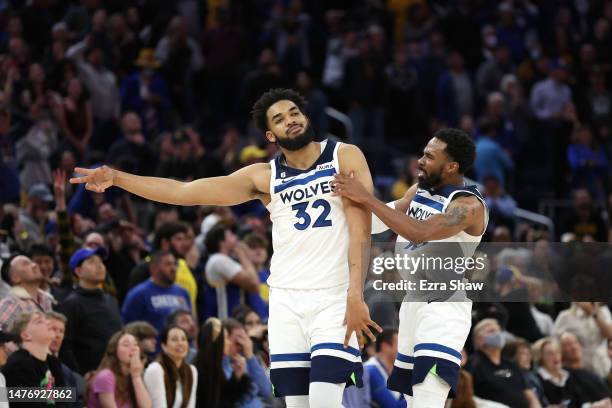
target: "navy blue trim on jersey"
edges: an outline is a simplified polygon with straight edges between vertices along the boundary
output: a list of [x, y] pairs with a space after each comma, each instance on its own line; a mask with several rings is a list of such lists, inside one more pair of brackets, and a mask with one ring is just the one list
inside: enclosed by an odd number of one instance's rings
[[412, 386], [413, 370], [401, 368], [394, 366], [390, 375], [387, 380], [387, 388], [390, 390], [399, 392], [408, 395], [412, 395]]
[[311, 353], [318, 350], [323, 349], [327, 349], [338, 350], [346, 352], [358, 357], [361, 355], [360, 351], [352, 347], [348, 346], [345, 348], [343, 344], [339, 343], [321, 343], [314, 345], [311, 349]]
[[276, 362], [299, 361], [310, 361], [310, 353], [286, 353], [282, 354], [270, 354], [270, 362]]
[[274, 188], [274, 193], [278, 193], [288, 188], [300, 185], [304, 185], [310, 182], [319, 178], [327, 177], [332, 176], [338, 172], [335, 168], [328, 168], [330, 169], [321, 170], [316, 172], [309, 176], [303, 178], [297, 179], [293, 179], [283, 184], [277, 185]]
[[445, 381], [450, 387], [449, 398], [456, 397], [459, 375], [460, 366], [448, 360], [441, 358], [426, 356], [420, 356], [415, 358], [413, 369], [405, 369], [394, 366], [392, 372], [387, 381], [387, 387], [391, 390], [403, 393], [412, 396], [413, 394], [413, 386], [423, 382], [435, 365], [435, 375]]
[[422, 196], [417, 193], [412, 200], [418, 203], [422, 204], [442, 212], [444, 206], [443, 204], [429, 198]]
[[341, 383], [346, 383], [346, 386], [355, 385], [359, 388], [363, 387], [362, 374], [363, 376], [363, 366], [361, 362], [353, 362], [339, 357], [323, 355], [319, 355], [312, 358], [310, 370], [310, 382], [322, 382], [338, 384]]
[[419, 343], [414, 346], [414, 352], [421, 350], [428, 350], [440, 352], [448, 354], [461, 360], [462, 356], [460, 352], [449, 347], [436, 343]]
[[328, 139], [325, 147], [316, 161], [307, 169], [303, 170], [297, 169], [284, 165], [284, 159], [282, 153], [275, 157], [276, 171], [275, 179], [282, 179], [281, 174], [285, 171], [285, 178], [299, 175], [311, 171], [321, 164], [333, 161], [334, 157], [334, 150], [336, 145], [335, 141]]
[[308, 395], [309, 391], [309, 382], [310, 368], [306, 367], [296, 367], [292, 368], [278, 368], [270, 370], [270, 380], [273, 385], [274, 395], [276, 397]]
[[396, 359], [399, 361], [406, 363], [411, 363], [413, 364], [415, 360], [416, 359], [412, 356], [405, 355], [398, 352], [396, 356]]
[[438, 195], [448, 197], [454, 192], [458, 190], [464, 191], [472, 193], [480, 198], [484, 200], [482, 195], [475, 185], [465, 186], [446, 185], [435, 189], [426, 190], [432, 195]]

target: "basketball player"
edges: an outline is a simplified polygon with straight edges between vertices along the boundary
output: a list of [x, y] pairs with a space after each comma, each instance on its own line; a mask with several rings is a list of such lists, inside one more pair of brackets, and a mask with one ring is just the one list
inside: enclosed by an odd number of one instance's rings
[[256, 163], [243, 168], [228, 176], [201, 179], [186, 183], [168, 179], [138, 176], [111, 169], [106, 166], [95, 169], [75, 168], [84, 176], [71, 179], [71, 183], [85, 183], [88, 190], [100, 192], [113, 185], [150, 200], [176, 205], [216, 205], [229, 206], [255, 199], [261, 200], [268, 207], [273, 225], [272, 237], [274, 253], [271, 262], [270, 293], [269, 338], [271, 358], [271, 379], [276, 397], [286, 397], [287, 407], [341, 407], [343, 389], [347, 383], [361, 386], [361, 361], [359, 349], [362, 333], [375, 340], [369, 326], [382, 330], [370, 317], [362, 296], [363, 286], [362, 257], [370, 242], [371, 213], [350, 200], [333, 195], [330, 186], [335, 173], [351, 173], [371, 192], [373, 188], [370, 172], [362, 152], [355, 146], [327, 140], [320, 143], [314, 141], [314, 133], [304, 112], [305, 101], [296, 91], [284, 89], [266, 91], [255, 104], [252, 113], [254, 121], [269, 142], [278, 144], [281, 154], [269, 163]]
[[[398, 235], [396, 247], [399, 251], [415, 251], [426, 256], [444, 256], [450, 245], [458, 247], [464, 257], [471, 257], [486, 229], [488, 218], [488, 211], [482, 196], [475, 186], [466, 186], [463, 175], [471, 166], [475, 157], [475, 146], [468, 134], [456, 129], [444, 129], [437, 132], [424, 149], [423, 156], [419, 159], [418, 183], [409, 188], [402, 199], [386, 204], [376, 199], [358, 178], [337, 174], [334, 183], [335, 193], [359, 203], [373, 212], [372, 233], [380, 233], [390, 228]], [[407, 295], [401, 307], [398, 346], [398, 352], [392, 373], [386, 385], [392, 390], [409, 395], [408, 406], [418, 408], [443, 408], [450, 390], [451, 398], [456, 391], [461, 359], [461, 352], [470, 330], [471, 322], [471, 302], [460, 293], [454, 293], [452, 299], [443, 296], [437, 299], [431, 298], [431, 294], [417, 293]], [[412, 277], [432, 279], [432, 273], [417, 273]], [[461, 275], [454, 270], [450, 274], [461, 279]], [[438, 276], [442, 282], [448, 276]]]

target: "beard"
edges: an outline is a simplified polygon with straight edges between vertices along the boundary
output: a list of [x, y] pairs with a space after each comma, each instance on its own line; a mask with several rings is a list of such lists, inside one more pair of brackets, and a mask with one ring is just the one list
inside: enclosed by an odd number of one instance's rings
[[418, 187], [424, 189], [430, 189], [434, 187], [440, 183], [442, 179], [441, 171], [440, 170], [434, 173], [428, 173], [424, 176], [418, 176]]
[[313, 141], [315, 137], [314, 131], [310, 125], [311, 124], [307, 124], [303, 132], [293, 137], [289, 137], [281, 138], [277, 136], [277, 142], [280, 147], [290, 151], [294, 151], [299, 150], [303, 148]]

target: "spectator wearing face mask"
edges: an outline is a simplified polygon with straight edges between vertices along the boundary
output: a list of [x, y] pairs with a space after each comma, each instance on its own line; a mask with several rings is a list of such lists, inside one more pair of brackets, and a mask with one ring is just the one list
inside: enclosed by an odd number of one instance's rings
[[466, 368], [473, 376], [475, 397], [504, 404], [514, 408], [531, 408], [540, 407], [540, 404], [533, 392], [528, 387], [522, 374], [516, 364], [501, 356], [505, 341], [499, 324], [495, 319], [485, 318], [474, 327], [473, 334], [475, 353], [470, 357]]

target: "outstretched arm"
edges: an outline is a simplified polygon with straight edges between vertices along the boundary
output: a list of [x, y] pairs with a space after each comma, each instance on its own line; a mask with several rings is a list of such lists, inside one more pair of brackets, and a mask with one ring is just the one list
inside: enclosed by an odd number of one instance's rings
[[484, 227], [481, 223], [483, 216], [484, 208], [481, 202], [474, 196], [461, 197], [453, 200], [444, 213], [434, 215], [424, 220], [416, 220], [404, 212], [389, 207], [375, 197], [360, 183], [356, 179], [337, 174], [333, 191], [361, 204], [370, 210], [395, 232], [406, 239], [414, 243], [419, 243], [447, 238], [471, 227]]
[[[349, 287], [347, 303], [346, 321], [347, 329], [344, 344], [347, 345], [353, 332], [356, 332], [361, 347], [362, 345], [362, 332], [375, 342], [375, 337], [368, 326], [371, 326], [382, 332], [380, 327], [370, 319], [369, 310], [363, 299], [363, 290], [365, 277], [369, 263], [369, 258], [371, 226], [371, 215], [369, 209], [343, 197], [344, 211], [346, 216], [349, 232], [349, 251], [348, 255], [349, 267]], [[354, 175], [355, 179], [361, 182], [370, 193], [373, 189], [373, 185], [371, 175], [363, 153], [354, 145], [344, 145], [339, 152], [339, 157], [341, 165], [341, 172], [346, 174], [350, 173]]]
[[268, 192], [269, 172], [269, 165], [264, 163], [257, 163], [243, 168], [227, 176], [198, 179], [191, 182], [181, 182], [173, 179], [140, 176], [112, 169], [106, 166], [94, 169], [75, 168], [76, 172], [85, 175], [69, 179], [72, 184], [86, 183], [86, 189], [100, 193], [110, 186], [116, 186], [129, 192], [150, 200], [169, 204], [186, 206], [193, 205], [234, 205], [254, 199], [264, 199]]

